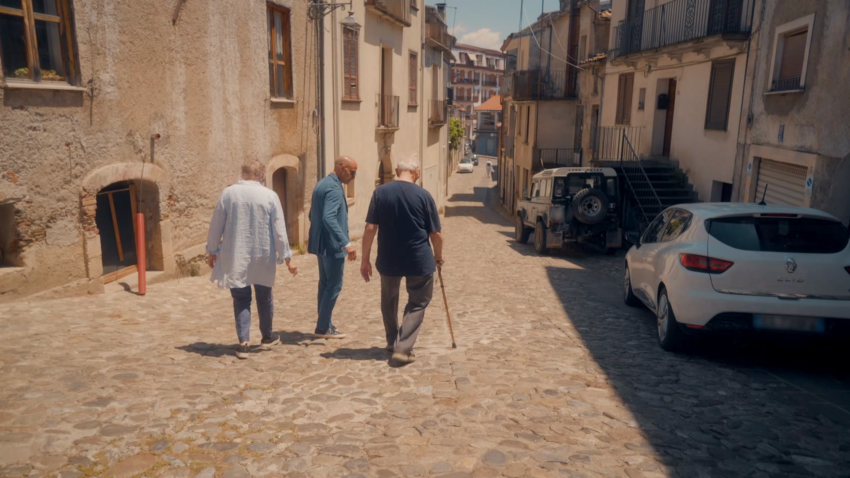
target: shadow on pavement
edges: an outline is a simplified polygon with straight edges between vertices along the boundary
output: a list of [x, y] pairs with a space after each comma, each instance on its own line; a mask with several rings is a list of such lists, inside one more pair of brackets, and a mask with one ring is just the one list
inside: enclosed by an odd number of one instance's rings
[[[189, 345], [174, 347], [177, 349], [186, 352], [194, 353], [203, 356], [217, 358], [230, 355], [231, 356], [235, 356], [235, 345], [212, 344], [201, 342], [197, 342]], [[271, 349], [252, 344], [249, 353], [255, 354], [269, 351]]]
[[[850, 465], [850, 414], [840, 405], [850, 398], [850, 382], [846, 373], [847, 354], [835, 349], [827, 351], [823, 340], [796, 340], [793, 349], [781, 341], [760, 340], [758, 347], [742, 350], [717, 339], [698, 339], [688, 354], [665, 353], [657, 344], [654, 315], [646, 309], [631, 309], [622, 303], [620, 285], [594, 270], [548, 266], [546, 270], [551, 284], [577, 332], [596, 363], [634, 417], [638, 425], [666, 466], [673, 468], [677, 476], [845, 476]], [[814, 384], [827, 390], [820, 394]], [[794, 377], [811, 383], [794, 382]]]
[[366, 360], [387, 361], [390, 357], [390, 353], [383, 348], [377, 347], [373, 347], [369, 348], [358, 349], [344, 348], [340, 348], [332, 352], [326, 352], [319, 355], [322, 357], [328, 359], [359, 360]]
[[[446, 208], [445, 217], [471, 217], [476, 219], [485, 224], [493, 224], [511, 228], [514, 224], [504, 215], [497, 210], [498, 204], [496, 186], [489, 187], [473, 187], [473, 194], [455, 194], [450, 197]], [[470, 205], [463, 205], [451, 204], [460, 202], [475, 203]]]

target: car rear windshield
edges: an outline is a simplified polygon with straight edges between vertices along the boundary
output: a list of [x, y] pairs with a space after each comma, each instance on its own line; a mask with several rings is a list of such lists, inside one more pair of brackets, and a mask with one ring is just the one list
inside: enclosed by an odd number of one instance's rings
[[749, 251], [796, 253], [833, 254], [844, 250], [847, 246], [850, 236], [847, 229], [839, 222], [824, 219], [806, 218], [748, 217], [711, 218], [709, 225], [709, 234], [724, 244], [737, 249]]
[[567, 196], [572, 196], [585, 188], [598, 189], [603, 191], [612, 199], [616, 198], [617, 191], [615, 178], [606, 178], [602, 175], [596, 174], [588, 174], [584, 175], [578, 174], [571, 174], [566, 178], [560, 177], [555, 179], [554, 194], [554, 198], [563, 198]]

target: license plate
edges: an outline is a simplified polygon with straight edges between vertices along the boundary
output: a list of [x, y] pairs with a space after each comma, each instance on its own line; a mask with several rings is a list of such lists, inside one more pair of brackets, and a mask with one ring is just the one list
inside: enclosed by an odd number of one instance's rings
[[826, 329], [825, 320], [821, 318], [775, 315], [754, 315], [753, 324], [756, 329], [819, 333], [824, 333]]

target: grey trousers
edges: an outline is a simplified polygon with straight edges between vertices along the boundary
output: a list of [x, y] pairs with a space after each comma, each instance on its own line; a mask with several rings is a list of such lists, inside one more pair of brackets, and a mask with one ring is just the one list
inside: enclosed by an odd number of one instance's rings
[[433, 274], [426, 276], [405, 276], [408, 295], [408, 302], [405, 307], [402, 325], [398, 327], [398, 307], [401, 277], [391, 276], [381, 276], [381, 307], [386, 334], [387, 344], [392, 345], [395, 352], [408, 354], [412, 351], [423, 321], [426, 308], [431, 300], [433, 292]]

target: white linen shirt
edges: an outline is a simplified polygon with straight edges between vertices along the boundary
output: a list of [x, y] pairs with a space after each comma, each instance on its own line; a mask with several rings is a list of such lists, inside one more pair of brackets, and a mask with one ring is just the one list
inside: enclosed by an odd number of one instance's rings
[[222, 288], [242, 288], [253, 284], [272, 287], [275, 279], [276, 266], [292, 256], [288, 241], [284, 217], [279, 197], [276, 193], [255, 181], [240, 180], [235, 184], [226, 188], [219, 199], [211, 220], [206, 249], [208, 253], [218, 255], [210, 280]]

